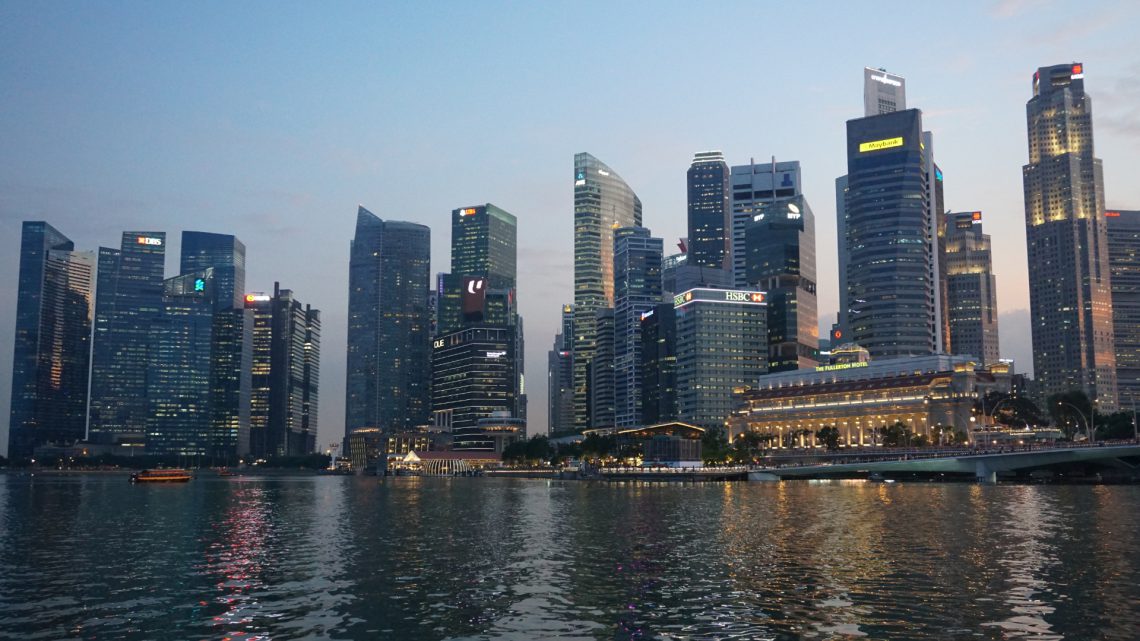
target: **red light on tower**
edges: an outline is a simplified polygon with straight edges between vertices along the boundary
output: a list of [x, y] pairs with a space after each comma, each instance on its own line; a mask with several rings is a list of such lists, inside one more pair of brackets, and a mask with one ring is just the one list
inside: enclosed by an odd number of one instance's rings
[[1072, 67], [1072, 75], [1079, 75], [1083, 74], [1083, 64], [1074, 64]]
[[1118, 211], [1106, 211], [1105, 214], [1106, 217], [1120, 217], [1120, 212]]
[[975, 221], [980, 221], [982, 218], [982, 213], [979, 211], [974, 211], [976, 212], [972, 212], [972, 220]]

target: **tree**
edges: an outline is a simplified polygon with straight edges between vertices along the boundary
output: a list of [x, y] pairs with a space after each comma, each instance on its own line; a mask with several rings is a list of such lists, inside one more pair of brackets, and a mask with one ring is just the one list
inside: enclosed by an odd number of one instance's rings
[[915, 434], [909, 429], [905, 423], [899, 421], [889, 426], [883, 426], [877, 429], [883, 446], [892, 447], [905, 447], [913, 444], [917, 445]]
[[815, 432], [816, 438], [826, 446], [827, 450], [832, 451], [838, 450], [840, 435], [839, 430], [833, 426], [826, 426]]
[[1049, 396], [1047, 401], [1050, 416], [1054, 425], [1060, 428], [1068, 438], [1072, 438], [1079, 433], [1086, 433], [1089, 428], [1088, 423], [1092, 414], [1093, 406], [1084, 390], [1075, 389]]
[[702, 449], [702, 458], [706, 463], [715, 464], [724, 463], [732, 453], [732, 451], [722, 430], [718, 429], [710, 429], [704, 433], [701, 439]]

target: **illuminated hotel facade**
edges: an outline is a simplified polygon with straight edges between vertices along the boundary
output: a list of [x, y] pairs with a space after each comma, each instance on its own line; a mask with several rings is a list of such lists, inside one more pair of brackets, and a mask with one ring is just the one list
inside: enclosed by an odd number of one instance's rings
[[590, 393], [588, 387], [589, 374], [596, 347], [598, 311], [614, 306], [614, 279], [613, 268], [614, 230], [623, 227], [640, 227], [642, 222], [642, 205], [635, 193], [616, 172], [588, 153], [577, 153], [574, 158], [574, 327], [573, 350], [575, 428], [589, 428]]
[[1097, 403], [1101, 412], [1117, 408], [1116, 374], [1108, 245], [1101, 160], [1094, 156], [1091, 101], [1084, 89], [1084, 69], [1080, 62], [1040, 68], [1033, 74], [1033, 96], [1026, 104], [1029, 160], [1023, 168], [1023, 177], [1034, 372], [1043, 396], [1081, 388]]
[[961, 356], [933, 355], [924, 357], [891, 359], [871, 362], [852, 362], [760, 377], [757, 387], [743, 391], [738, 397], [739, 403], [729, 422], [729, 438], [747, 432], [774, 435], [773, 443], [801, 447], [819, 446], [813, 434], [825, 426], [838, 428], [840, 447], [865, 447], [878, 445], [877, 429], [900, 422], [935, 444], [939, 439], [937, 426], [948, 426], [969, 434], [972, 424], [974, 403], [988, 391], [1010, 392], [1010, 365], [1002, 362], [980, 369], [972, 358]]

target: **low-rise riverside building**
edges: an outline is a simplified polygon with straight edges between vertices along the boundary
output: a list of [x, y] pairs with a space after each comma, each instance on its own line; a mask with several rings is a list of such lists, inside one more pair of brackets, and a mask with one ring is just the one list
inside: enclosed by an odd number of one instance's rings
[[1011, 367], [1007, 361], [979, 367], [977, 359], [967, 356], [934, 355], [867, 362], [849, 362], [759, 377], [756, 387], [740, 389], [739, 404], [728, 421], [730, 439], [749, 431], [771, 436], [775, 447], [819, 447], [815, 432], [830, 425], [839, 431], [839, 447], [865, 447], [879, 445], [878, 428], [901, 422], [931, 443], [938, 443], [946, 426], [968, 434], [972, 432], [975, 402], [991, 391], [1010, 393]]

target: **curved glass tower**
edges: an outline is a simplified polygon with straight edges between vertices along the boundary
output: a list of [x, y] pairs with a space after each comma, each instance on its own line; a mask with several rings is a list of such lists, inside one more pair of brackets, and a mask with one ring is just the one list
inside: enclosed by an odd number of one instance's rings
[[613, 270], [614, 230], [623, 227], [641, 227], [643, 206], [635, 193], [616, 172], [588, 153], [575, 154], [574, 211], [574, 335], [573, 347], [575, 428], [582, 429], [590, 426], [589, 408], [588, 375], [596, 346], [596, 311], [614, 306], [614, 277]]

